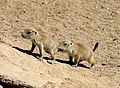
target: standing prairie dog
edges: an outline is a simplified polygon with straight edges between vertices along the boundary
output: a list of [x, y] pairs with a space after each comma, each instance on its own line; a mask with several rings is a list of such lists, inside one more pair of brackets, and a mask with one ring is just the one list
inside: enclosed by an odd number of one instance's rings
[[93, 59], [94, 52], [98, 46], [98, 42], [96, 43], [93, 50], [87, 46], [79, 43], [74, 43], [71, 41], [62, 41], [64, 42], [60, 42], [58, 47], [58, 51], [64, 52], [68, 53], [69, 57], [69, 62], [72, 63], [74, 58], [74, 65], [72, 66], [76, 67], [78, 67], [76, 66], [80, 63], [79, 62], [87, 60], [91, 65], [91, 68], [96, 62], [94, 58]]
[[39, 34], [36, 30], [31, 28], [32, 29], [25, 29], [24, 32], [21, 33], [21, 36], [26, 39], [30, 39], [32, 42], [32, 46], [30, 52], [31, 54], [37, 45], [38, 46], [40, 54], [40, 55], [39, 59], [42, 60], [43, 60], [43, 52], [45, 49], [45, 52], [49, 53], [51, 56], [52, 60], [55, 60], [55, 56], [54, 53], [55, 55], [56, 45], [52, 38], [49, 37], [47, 33], [41, 33]]

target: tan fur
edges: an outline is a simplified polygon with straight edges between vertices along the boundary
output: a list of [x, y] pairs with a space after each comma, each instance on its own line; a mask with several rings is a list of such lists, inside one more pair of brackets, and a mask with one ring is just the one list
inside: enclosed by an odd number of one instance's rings
[[56, 44], [55, 43], [51, 37], [49, 37], [47, 33], [40, 33], [40, 34], [34, 29], [30, 29], [32, 28], [28, 29], [25, 29], [24, 32], [22, 32], [21, 36], [26, 39], [30, 39], [32, 42], [32, 46], [30, 52], [32, 53], [35, 47], [37, 46], [39, 49], [40, 55], [39, 59], [41, 59], [42, 61], [43, 57], [43, 52], [45, 49], [45, 52], [49, 53], [51, 56], [52, 60], [55, 60], [55, 54], [54, 56], [56, 48]]
[[[93, 59], [94, 54], [93, 50], [88, 47], [88, 46], [78, 43], [74, 43], [70, 41], [62, 41], [64, 42], [60, 42], [58, 47], [58, 51], [65, 52], [67, 52], [69, 56], [69, 61], [72, 62], [74, 58], [74, 65], [72, 65], [76, 67], [80, 61], [85, 61], [86, 60], [91, 64], [91, 68], [96, 62], [94, 58]], [[94, 50], [95, 52], [95, 50], [98, 46], [98, 42], [97, 44], [96, 42]]]

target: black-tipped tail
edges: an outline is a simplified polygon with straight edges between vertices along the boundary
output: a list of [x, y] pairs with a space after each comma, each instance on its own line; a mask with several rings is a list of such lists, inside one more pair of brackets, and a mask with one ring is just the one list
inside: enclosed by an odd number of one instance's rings
[[99, 43], [97, 42], [94, 47], [93, 52], [98, 48]]

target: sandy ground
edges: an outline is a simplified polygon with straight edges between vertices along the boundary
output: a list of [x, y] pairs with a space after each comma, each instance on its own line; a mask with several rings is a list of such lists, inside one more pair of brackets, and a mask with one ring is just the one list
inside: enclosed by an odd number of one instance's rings
[[[38, 88], [120, 88], [120, 1], [118, 0], [0, 0], [0, 80], [3, 75], [9, 79], [14, 81], [19, 80], [24, 83], [32, 86]], [[29, 50], [31, 46], [31, 42], [22, 38], [20, 35], [24, 28], [35, 28], [39, 33], [42, 30], [46, 32], [54, 38], [57, 43], [63, 40], [71, 40], [77, 42], [84, 43], [93, 49], [95, 43], [99, 41], [99, 46], [95, 53], [95, 59], [97, 60], [97, 64], [91, 69], [88, 69], [83, 66], [84, 65], [89, 67], [89, 64], [86, 62], [81, 62], [81, 65], [75, 68], [64, 62], [68, 60], [67, 54], [61, 53], [57, 53], [56, 56], [57, 61], [52, 65], [47, 63], [46, 58], [50, 56], [44, 52], [44, 60], [40, 61], [32, 55], [29, 55], [23, 51]], [[34, 53], [39, 53], [37, 47]], [[30, 88], [32, 87], [27, 87]]]

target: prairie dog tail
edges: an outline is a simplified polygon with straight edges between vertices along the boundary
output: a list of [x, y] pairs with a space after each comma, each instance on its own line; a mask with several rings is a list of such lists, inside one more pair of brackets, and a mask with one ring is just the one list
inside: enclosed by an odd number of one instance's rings
[[98, 44], [100, 43], [97, 42], [94, 47], [93, 52], [98, 48]]

